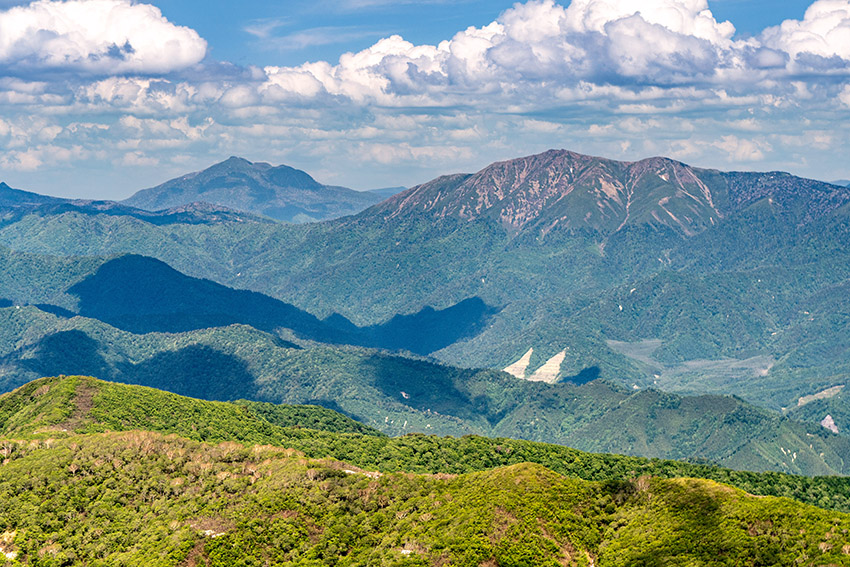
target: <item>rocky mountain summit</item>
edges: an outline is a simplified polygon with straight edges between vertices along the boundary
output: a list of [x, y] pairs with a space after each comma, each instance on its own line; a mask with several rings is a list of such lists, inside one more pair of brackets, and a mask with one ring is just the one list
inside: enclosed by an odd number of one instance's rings
[[397, 195], [378, 207], [388, 219], [413, 214], [423, 214], [438, 218], [457, 217], [468, 220], [489, 219], [514, 232], [534, 230], [545, 234], [554, 229], [588, 229], [610, 234], [629, 226], [642, 225], [671, 229], [685, 236], [693, 236], [716, 224], [720, 220], [761, 200], [767, 200], [781, 214], [793, 214], [802, 223], [818, 218], [850, 201], [850, 192], [830, 184], [798, 178], [786, 173], [772, 172], [765, 173], [727, 172], [696, 168], [668, 158], [654, 157], [635, 162], [625, 162], [584, 155], [565, 150], [551, 150], [541, 154], [495, 163], [476, 173], [444, 176]]

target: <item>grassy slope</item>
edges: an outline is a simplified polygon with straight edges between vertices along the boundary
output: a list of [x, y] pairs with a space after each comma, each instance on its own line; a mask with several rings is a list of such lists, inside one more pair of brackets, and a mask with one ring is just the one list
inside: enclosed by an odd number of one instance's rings
[[0, 436], [7, 438], [54, 439], [76, 434], [140, 429], [178, 435], [193, 440], [211, 442], [235, 441], [248, 444], [268, 444], [297, 449], [312, 458], [332, 457], [372, 470], [459, 474], [532, 461], [567, 476], [596, 481], [620, 480], [645, 475], [665, 477], [699, 477], [729, 483], [756, 494], [787, 496], [827, 508], [850, 511], [850, 481], [840, 477], [803, 477], [772, 473], [752, 473], [676, 461], [652, 460], [608, 454], [591, 454], [566, 447], [517, 440], [467, 436], [460, 438], [428, 436], [413, 434], [402, 437], [386, 437], [369, 428], [324, 408], [262, 404], [259, 412], [251, 409], [258, 404], [211, 402], [188, 398], [149, 388], [111, 383], [84, 377], [59, 377], [38, 380], [0, 398]]
[[[308, 450], [321, 451], [323, 438], [348, 447], [382, 444], [379, 454], [399, 453], [408, 464], [433, 465], [432, 452], [417, 452], [419, 437], [394, 439], [365, 435], [279, 427], [269, 424], [266, 433], [242, 407], [183, 399], [160, 392], [73, 377], [43, 380], [0, 398], [0, 446], [4, 459], [0, 472], [0, 545], [12, 565], [251, 565], [274, 564], [333, 565], [627, 565], [849, 565], [850, 517], [779, 498], [758, 498], [708, 480], [651, 478], [632, 471], [613, 477], [619, 457], [583, 454], [558, 447], [495, 439], [494, 457], [529, 447], [563, 465], [566, 450], [575, 462], [596, 462], [596, 474], [608, 481], [598, 482], [565, 477], [538, 464], [493, 462], [461, 475], [373, 474], [335, 460], [312, 460], [288, 449], [228, 442], [210, 446], [183, 436], [228, 435], [231, 417], [241, 418], [243, 433], [262, 437], [273, 429], [293, 436], [280, 442], [289, 446], [301, 439]], [[114, 419], [131, 428], [133, 419], [182, 436], [140, 431], [79, 434], [61, 429], [96, 430], [120, 407], [125, 413]], [[627, 464], [644, 464], [643, 472], [684, 465], [624, 458]], [[774, 487], [804, 480], [768, 474]], [[428, 438], [434, 446], [468, 441]], [[150, 412], [158, 407], [161, 415], [151, 421]]]

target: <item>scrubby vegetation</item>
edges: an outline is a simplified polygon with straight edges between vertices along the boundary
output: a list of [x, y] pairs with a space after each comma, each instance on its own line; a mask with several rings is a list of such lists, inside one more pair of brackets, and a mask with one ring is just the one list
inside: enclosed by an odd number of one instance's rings
[[323, 408], [259, 406], [206, 402], [144, 388], [105, 383], [80, 376], [36, 381], [0, 398], [0, 547], [8, 565], [194, 565], [221, 566], [299, 565], [599, 565], [850, 565], [850, 516], [781, 498], [757, 498], [728, 486], [700, 479], [666, 479], [661, 476], [708, 471], [735, 481], [762, 480], [765, 486], [790, 486], [805, 479], [780, 475], [747, 475], [710, 467], [582, 453], [562, 447], [502, 439], [415, 437], [389, 438], [369, 432], [352, 434], [352, 422]]
[[149, 388], [110, 383], [83, 377], [65, 377], [38, 380], [0, 398], [0, 435], [12, 439], [54, 439], [77, 433], [136, 430], [149, 430], [204, 442], [238, 442], [246, 445], [265, 444], [295, 449], [312, 458], [333, 458], [370, 470], [427, 474], [462, 474], [529, 462], [536, 463], [563, 475], [590, 481], [614, 481], [649, 476], [666, 478], [695, 477], [726, 483], [757, 495], [783, 496], [828, 509], [850, 512], [850, 479], [843, 477], [809, 477], [772, 473], [737, 471], [706, 464], [583, 452], [563, 446], [502, 438], [491, 438], [469, 435], [461, 438], [414, 434], [397, 437], [387, 437], [344, 416], [321, 407], [212, 402], [183, 397]]

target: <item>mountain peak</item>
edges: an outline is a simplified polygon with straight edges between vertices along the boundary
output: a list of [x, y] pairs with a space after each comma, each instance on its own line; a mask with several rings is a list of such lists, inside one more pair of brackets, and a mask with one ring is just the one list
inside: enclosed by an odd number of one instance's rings
[[534, 226], [545, 233], [557, 227], [561, 229], [593, 229], [608, 233], [615, 232], [628, 224], [664, 225], [684, 234], [692, 234], [721, 217], [708, 187], [690, 167], [667, 158], [657, 157], [631, 163], [580, 154], [569, 150], [552, 149], [543, 153], [495, 163], [470, 176], [437, 179], [405, 193], [399, 210], [391, 216], [402, 214], [405, 208], [428, 212], [437, 217], [455, 216], [468, 220], [488, 217], [514, 233]]
[[829, 184], [798, 178], [786, 173], [728, 173], [696, 168], [666, 157], [650, 157], [633, 163], [580, 154], [569, 150], [552, 150], [538, 154], [494, 163], [471, 175], [444, 176], [414, 188], [379, 206], [377, 210], [387, 218], [425, 214], [438, 218], [456, 217], [465, 220], [490, 219], [513, 233], [532, 230], [543, 236], [553, 230], [592, 230], [609, 235], [629, 226], [645, 225], [690, 236], [700, 233], [725, 217], [764, 198], [775, 198], [785, 214], [795, 215], [804, 210], [810, 210], [797, 220], [803, 223], [826, 214], [850, 200], [850, 193]]
[[347, 188], [324, 186], [305, 172], [285, 165], [273, 166], [264, 162], [252, 162], [243, 158], [233, 156], [204, 170], [168, 181], [156, 187], [138, 192], [122, 203], [138, 208], [154, 211], [184, 206], [196, 202], [205, 202], [235, 210], [249, 212], [289, 222], [306, 222], [326, 219], [355, 213], [379, 201], [381, 197], [368, 193], [361, 193]]

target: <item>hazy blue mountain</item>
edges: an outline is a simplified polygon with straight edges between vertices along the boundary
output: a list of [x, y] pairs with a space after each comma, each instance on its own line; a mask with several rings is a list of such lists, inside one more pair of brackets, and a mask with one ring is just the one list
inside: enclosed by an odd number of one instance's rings
[[443, 310], [425, 309], [418, 313], [394, 318], [383, 324], [360, 328], [338, 314], [322, 322], [314, 316], [280, 300], [255, 292], [233, 289], [209, 280], [188, 277], [159, 260], [137, 255], [126, 255], [115, 258], [52, 258], [0, 249], [0, 296], [8, 296], [23, 304], [36, 304], [43, 310], [65, 317], [79, 315], [98, 319], [120, 329], [139, 334], [153, 332], [180, 332], [236, 324], [243, 324], [274, 333], [289, 333], [300, 339], [407, 351], [423, 355], [439, 350], [465, 337], [477, 334], [496, 311], [475, 297]]
[[185, 175], [149, 189], [142, 190], [122, 202], [127, 205], [152, 211], [182, 206], [194, 202], [206, 202], [238, 210], [251, 212], [287, 222], [308, 222], [334, 218], [358, 212], [384, 199], [382, 195], [370, 192], [360, 192], [345, 188], [320, 184], [305, 172], [283, 165], [275, 167], [263, 162], [253, 163], [242, 158], [232, 157], [201, 171]]
[[383, 200], [388, 198], [392, 196], [407, 190], [407, 188], [402, 186], [392, 187], [382, 188], [370, 190], [368, 192], [378, 196]]
[[4, 182], [0, 182], [0, 210], [8, 208], [14, 208], [24, 206], [28, 207], [47, 204], [55, 204], [67, 201], [66, 199], [42, 195], [35, 193], [12, 188]]

